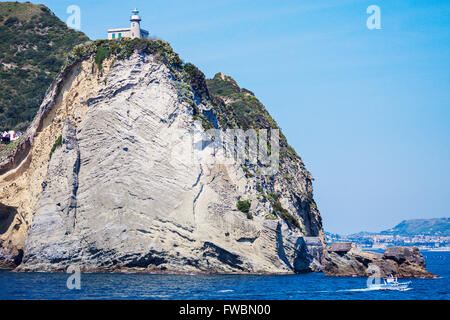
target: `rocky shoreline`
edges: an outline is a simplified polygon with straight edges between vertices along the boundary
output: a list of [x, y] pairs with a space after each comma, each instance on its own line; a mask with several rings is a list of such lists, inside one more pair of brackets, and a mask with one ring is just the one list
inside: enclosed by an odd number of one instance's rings
[[[392, 275], [399, 278], [436, 278], [437, 276], [426, 270], [426, 265], [425, 260], [417, 247], [390, 247], [383, 253], [370, 252], [362, 250], [352, 243], [334, 243], [324, 248], [321, 267], [316, 268], [313, 272], [323, 272], [325, 276], [344, 277], [368, 277], [372, 276], [385, 277]], [[178, 270], [166, 270], [154, 268], [130, 268], [117, 266], [113, 267], [101, 268], [95, 267], [91, 268], [84, 266], [80, 268], [82, 273], [105, 273], [128, 274], [171, 274], [176, 275], [180, 274], [191, 275], [231, 274], [238, 275], [289, 275], [298, 274], [298, 272], [289, 271], [285, 272], [274, 272], [260, 271], [248, 272], [242, 271], [222, 272], [191, 270], [185, 272]], [[15, 268], [11, 265], [0, 265], [0, 269], [7, 270], [14, 272], [36, 272], [38, 269], [30, 269], [18, 267]], [[62, 273], [66, 272], [65, 268], [55, 269], [45, 269], [39, 269], [39, 272]]]
[[[83, 267], [80, 271], [81, 273], [90, 274], [97, 274], [95, 273], [103, 274], [107, 273], [112, 274], [143, 274], [166, 275], [281, 275], [293, 275], [297, 273], [291, 272], [268, 272], [264, 271], [256, 272], [245, 272], [241, 271], [220, 273], [216, 272], [198, 271], [188, 271], [184, 272], [175, 270], [157, 270], [143, 269], [129, 268], [107, 269], [96, 268], [90, 269], [83, 269]], [[12, 272], [19, 273], [28, 273], [32, 272], [47, 273], [68, 273], [67, 270], [61, 269], [50, 270], [46, 271], [42, 271], [24, 270], [20, 268], [14, 268], [0, 268], [0, 270], [8, 270]]]
[[426, 270], [426, 265], [425, 260], [417, 247], [393, 247], [387, 248], [383, 254], [374, 252], [363, 251], [353, 244], [348, 245], [340, 244], [342, 245], [329, 246], [324, 252], [322, 263], [324, 268], [323, 271], [326, 276], [332, 276], [343, 277], [356, 276], [367, 277], [371, 276], [386, 277], [390, 275], [400, 278], [435, 278], [436, 276]]

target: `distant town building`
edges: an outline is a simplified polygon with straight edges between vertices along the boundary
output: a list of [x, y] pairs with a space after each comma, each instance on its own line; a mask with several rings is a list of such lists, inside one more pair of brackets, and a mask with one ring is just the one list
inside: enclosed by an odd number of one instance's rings
[[370, 234], [364, 234], [342, 235], [332, 234], [325, 232], [326, 238], [329, 245], [328, 251], [343, 252], [348, 248], [348, 244], [343, 245], [342, 243], [356, 243], [358, 247], [375, 250], [384, 249], [394, 246], [417, 246], [421, 250], [444, 251], [450, 251], [450, 236], [430, 235], [392, 235]]
[[108, 29], [108, 39], [112, 40], [113, 39], [117, 39], [126, 37], [127, 38], [146, 38], [149, 36], [149, 32], [145, 30], [140, 28], [140, 23], [141, 19], [139, 16], [139, 11], [136, 9], [134, 9], [130, 18], [131, 26], [128, 28], [122, 28]]

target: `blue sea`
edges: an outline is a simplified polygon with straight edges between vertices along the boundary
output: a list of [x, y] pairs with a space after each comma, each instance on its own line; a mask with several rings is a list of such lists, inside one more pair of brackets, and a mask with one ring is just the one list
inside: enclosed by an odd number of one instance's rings
[[322, 274], [315, 273], [296, 275], [163, 275], [141, 274], [81, 274], [81, 290], [68, 289], [66, 284], [69, 274], [59, 273], [16, 273], [8, 271], [0, 271], [0, 300], [11, 299], [169, 299], [245, 299], [250, 300], [259, 299], [263, 300], [294, 299], [298, 300], [309, 299], [338, 299], [342, 300], [357, 299], [369, 300], [398, 299], [439, 299], [448, 300], [450, 296], [450, 252], [424, 252], [428, 270], [440, 277], [436, 279], [411, 279], [412, 283], [411, 289], [407, 291], [391, 291], [371, 290], [367, 289], [366, 278], [342, 278], [326, 277]]

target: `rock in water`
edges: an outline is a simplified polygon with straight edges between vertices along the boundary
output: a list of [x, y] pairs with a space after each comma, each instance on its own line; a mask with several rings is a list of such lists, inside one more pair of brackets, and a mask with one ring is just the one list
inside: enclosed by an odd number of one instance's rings
[[425, 260], [417, 247], [388, 247], [384, 253], [385, 254], [363, 251], [354, 245], [347, 250], [334, 250], [333, 245], [324, 251], [323, 260], [324, 274], [328, 276], [365, 276], [363, 277], [374, 276], [385, 277], [392, 275], [401, 278], [433, 278], [435, 276], [426, 270]]
[[[8, 209], [0, 234], [0, 256], [11, 263], [15, 257], [20, 271], [46, 271], [63, 270], [75, 264], [85, 271], [247, 272], [293, 273], [319, 270], [324, 239], [320, 215], [312, 198], [311, 176], [298, 156], [280, 154], [280, 169], [272, 177], [259, 174], [260, 164], [218, 163], [214, 161], [219, 150], [215, 142], [217, 138], [205, 129], [220, 127], [202, 74], [191, 65], [186, 69], [167, 44], [160, 41], [122, 39], [118, 42], [100, 41], [76, 48], [68, 65], [48, 90], [39, 112], [14, 154], [0, 165], [0, 204]], [[187, 140], [194, 149], [195, 158], [183, 151]], [[104, 60], [98, 58], [101, 47]], [[195, 69], [195, 77], [188, 76]], [[238, 201], [250, 206], [239, 206]]]

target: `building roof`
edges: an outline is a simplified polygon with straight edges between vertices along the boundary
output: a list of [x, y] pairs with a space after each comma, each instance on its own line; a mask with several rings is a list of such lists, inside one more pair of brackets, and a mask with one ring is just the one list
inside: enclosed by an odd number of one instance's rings
[[[131, 28], [117, 28], [115, 29], [108, 29], [108, 33], [113, 32], [120, 32], [131, 31]], [[148, 34], [150, 33], [146, 30], [142, 29], [140, 29], [141, 33], [145, 33]]]
[[114, 32], [127, 31], [131, 31], [131, 28], [117, 28], [115, 29], [108, 29], [108, 32]]
[[333, 252], [347, 252], [353, 247], [353, 243], [349, 242], [332, 242], [328, 248], [328, 251]]
[[131, 15], [130, 21], [141, 21], [141, 19], [138, 14], [139, 14], [139, 11], [135, 8], [132, 12], [132, 17]]

